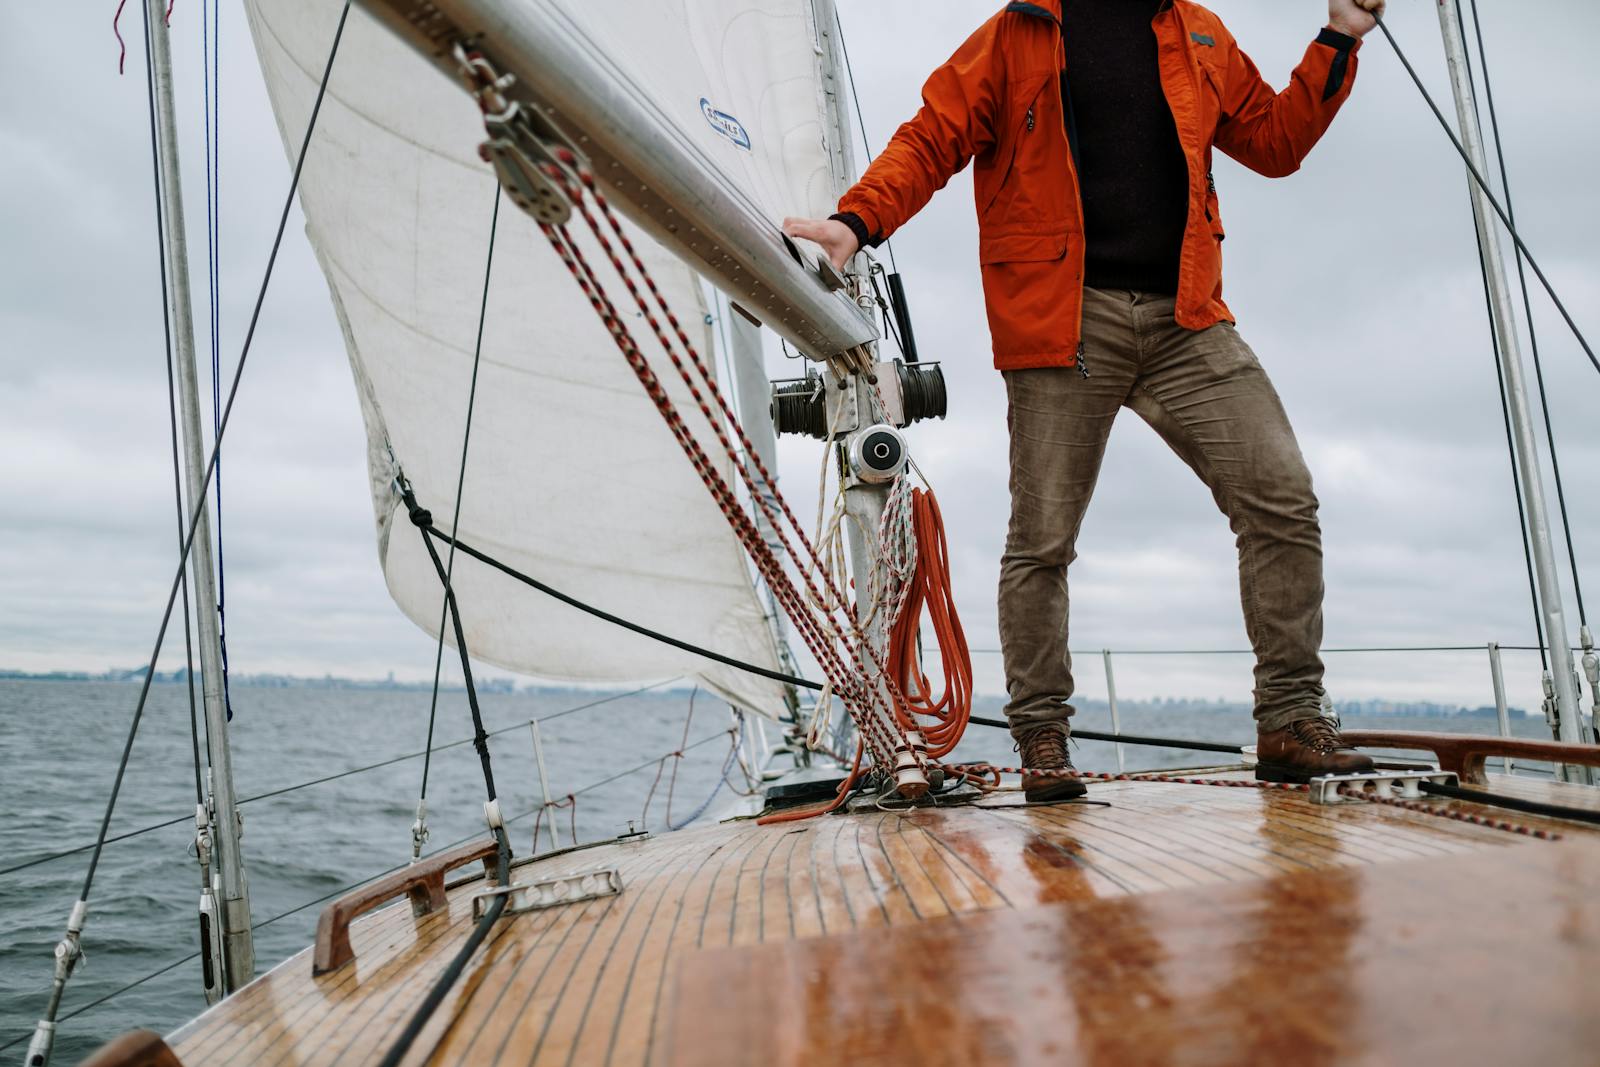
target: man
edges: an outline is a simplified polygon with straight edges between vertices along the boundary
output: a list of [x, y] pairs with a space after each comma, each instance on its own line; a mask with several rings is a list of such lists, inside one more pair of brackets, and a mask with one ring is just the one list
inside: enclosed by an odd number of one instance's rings
[[875, 246], [908, 221], [949, 178], [973, 159], [980, 260], [995, 361], [1007, 385], [1012, 510], [1000, 580], [999, 621], [1009, 697], [1007, 716], [1026, 768], [1027, 798], [1045, 802], [1083, 794], [1067, 752], [1073, 681], [1067, 643], [1067, 570], [1113, 420], [1123, 406], [1143, 417], [1206, 483], [1237, 536], [1243, 614], [1254, 651], [1259, 780], [1284, 781], [1371, 770], [1371, 759], [1345, 747], [1335, 726], [1322, 717], [1322, 560], [1316, 496], [1280, 400], [1221, 299], [1222, 224], [1211, 169], [1214, 146], [1267, 177], [1296, 171], [1352, 90], [1360, 39], [1375, 26], [1385, 0], [1329, 0], [1329, 17], [1282, 93], [1274, 93], [1216, 15], [1190, 0], [1041, 0], [1011, 3], [982, 26], [925, 84], [921, 111], [900, 129], [829, 220], [787, 219], [785, 232], [817, 242], [841, 268], [862, 245]]

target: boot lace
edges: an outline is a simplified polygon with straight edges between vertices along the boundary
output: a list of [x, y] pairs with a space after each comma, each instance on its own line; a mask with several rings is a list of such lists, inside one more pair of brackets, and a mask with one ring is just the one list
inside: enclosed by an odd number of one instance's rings
[[1297, 740], [1315, 752], [1325, 755], [1331, 754], [1344, 747], [1342, 737], [1337, 727], [1327, 719], [1320, 717], [1315, 717], [1297, 721], [1291, 724], [1290, 731]]
[[1030, 769], [1052, 770], [1072, 767], [1069, 750], [1069, 739], [1066, 731], [1050, 727], [1035, 730], [1019, 742], [1017, 749], [1021, 753], [1024, 766]]

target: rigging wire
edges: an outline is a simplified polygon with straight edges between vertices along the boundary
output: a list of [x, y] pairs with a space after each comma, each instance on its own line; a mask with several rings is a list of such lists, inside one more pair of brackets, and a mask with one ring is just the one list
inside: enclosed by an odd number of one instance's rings
[[[471, 671], [470, 657], [457, 601], [448, 574], [428, 531], [432, 524], [431, 515], [417, 504], [414, 494], [402, 474], [398, 479], [411, 520], [416, 526], [442, 585], [465, 683], [469, 707], [474, 727], [474, 747], [478, 753], [486, 792], [485, 817], [497, 845], [497, 885], [508, 885], [512, 852], [497, 796], [488, 743]], [[381, 1067], [396, 1067], [407, 1055], [416, 1039], [455, 984], [480, 945], [503, 913], [508, 899], [505, 894], [496, 894], [453, 958], [433, 984], [381, 1061]]]
[[590, 615], [649, 638], [755, 675], [803, 688], [820, 691], [824, 685], [801, 677], [752, 664], [662, 633], [590, 605], [512, 567], [462, 541], [451, 537], [430, 524], [423, 528], [426, 535], [455, 546], [464, 554], [479, 561], [536, 590]]
[[[343, 779], [418, 758], [424, 755], [423, 749], [378, 761], [238, 799], [239, 806], [296, 792], [303, 789]], [[611, 695], [538, 717], [536, 721], [544, 723], [615, 701], [628, 698], [682, 680], [684, 676], [677, 676], [626, 692]], [[90, 842], [80, 846], [44, 855], [0, 870], [2, 876], [88, 851], [95, 846]], [[105, 844], [112, 844], [192, 821], [192, 815], [185, 815], [106, 838]], [[472, 744], [471, 736], [434, 747], [435, 754]], [[489, 732], [488, 736], [493, 737], [525, 728], [526, 723], [520, 723]]]
[[[1580, 626], [1588, 626], [1582, 587], [1582, 580], [1577, 560], [1543, 371], [1541, 356], [1522, 250], [1519, 246], [1515, 251], [1517, 273], [1524, 312], [1528, 327], [1531, 354], [1550, 455], [1559, 510], [1574, 586]], [[1514, 221], [1515, 209], [1502, 139], [1477, 0], [1469, 0], [1483, 83], [1503, 195], [1508, 216]], [[1458, 4], [1457, 17], [1465, 38], [1465, 24]], [[1472, 78], [1471, 56], [1466, 53], [1467, 67]]]
[[[213, 445], [217, 443], [220, 422], [222, 370], [220, 332], [220, 217], [221, 195], [220, 166], [220, 11], [217, 0], [210, 0], [210, 15], [206, 0], [200, 0], [201, 26], [203, 103], [206, 188], [208, 293], [213, 432]], [[214, 478], [216, 545], [216, 605], [223, 702], [227, 721], [233, 719], [225, 614], [225, 558], [223, 532], [222, 467], [220, 453]]]
[[[853, 104], [863, 142], [863, 148], [870, 167], [873, 157], [858, 94], [845, 36], [837, 9], [834, 10], [835, 24], [839, 39], [841, 53], [845, 63], [846, 74], [850, 87]], [[889, 255], [891, 265], [897, 273], [899, 269], [895, 256], [891, 239], [885, 239], [884, 243]]]
[[[361, 879], [252, 924], [251, 931], [258, 931], [324, 902], [342, 896], [371, 882], [405, 868], [409, 864], [399, 864]], [[198, 958], [201, 953], [195, 952], [168, 964], [61, 1016], [58, 1020], [63, 1022], [88, 1012], [115, 998]], [[569, 796], [579, 796], [653, 765], [658, 760], [652, 760], [632, 769], [586, 785], [572, 792]], [[692, 751], [727, 735], [728, 730], [720, 730], [683, 747], [682, 752]], [[541, 804], [505, 818], [507, 826], [521, 821], [540, 813], [546, 805]], [[445, 852], [479, 836], [476, 831], [439, 848], [436, 852]], [[30, 1035], [24, 1034], [0, 1046], [0, 1053], [26, 1041]], [[579, 710], [575, 708], [544, 717], [543, 721]], [[630, 694], [622, 694], [606, 699], [613, 700]], [[506, 729], [522, 729], [522, 724]], [[176, 822], [188, 821], [190, 817], [186, 816]]]
[[[491, 277], [501, 198], [502, 186], [496, 181], [478, 321], [451, 528], [452, 535], [458, 533], [465, 474], [471, 433]], [[442, 599], [427, 734], [427, 740], [419, 799], [426, 800], [441, 675], [446, 613], [449, 608], [456, 548], [452, 543], [443, 577], [445, 593]]]
[[80, 899], [87, 900], [98, 864], [100, 853], [118, 797], [135, 737], [146, 706], [158, 659], [170, 623], [178, 592], [182, 583], [196, 532], [199, 513], [205, 506], [210, 480], [215, 470], [221, 438], [226, 431], [275, 264], [311, 139], [349, 12], [349, 0], [342, 7], [339, 22], [308, 121], [252, 315], [219, 424], [217, 441], [204, 468], [197, 494], [198, 505], [188, 516], [187, 531], [156, 637], [125, 744], [99, 831], [99, 839], [92, 855]]
[[[163, 333], [168, 394], [170, 431], [178, 541], [181, 548], [184, 532], [184, 504], [182, 487], [172, 330], [169, 308], [169, 286], [166, 266], [167, 250], [156, 122], [156, 93], [153, 64], [150, 59], [151, 43], [147, 24], [145, 34], [147, 95], [158, 254], [158, 275], [160, 283]], [[194, 662], [189, 590], [186, 570], [181, 582], [187, 691], [196, 804], [204, 803], [203, 773], [200, 752], [198, 715], [194, 679]], [[148, 669], [156, 670], [154, 661]]]
[[[1503, 351], [1496, 325], [1496, 313], [1493, 300], [1490, 270], [1481, 233], [1474, 226], [1474, 236], [1479, 255], [1479, 264], [1497, 384], [1508, 452], [1521, 540], [1531, 603], [1542, 668], [1548, 669], [1548, 659], [1539, 591], [1535, 572], [1531, 536], [1523, 495], [1522, 479], [1517, 463], [1518, 452], [1515, 440], [1505, 362], [1513, 355]], [[1476, 83], [1470, 53], [1463, 53], [1469, 83]], [[1466, 35], [1461, 9], [1457, 4], [1456, 15], [1463, 39]]]
[[1465, 165], [1471, 177], [1506, 228], [1520, 254], [1524, 257], [1582, 349], [1596, 370], [1600, 372], [1600, 360], [1522, 238], [1512, 219], [1505, 210], [1421, 79], [1384, 19], [1374, 13], [1375, 23], [1383, 33], [1399, 60]]

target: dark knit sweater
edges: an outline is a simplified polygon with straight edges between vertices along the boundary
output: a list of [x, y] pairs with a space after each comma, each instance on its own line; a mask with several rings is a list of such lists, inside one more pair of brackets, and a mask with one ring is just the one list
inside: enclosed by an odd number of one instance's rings
[[1175, 293], [1188, 204], [1188, 172], [1173, 118], [1161, 85], [1157, 59], [1157, 42], [1152, 26], [1158, 0], [1063, 0], [1063, 26], [1067, 83], [1077, 136], [1077, 163], [1086, 241], [1085, 285], [1097, 288], [1129, 289], [1165, 294]]

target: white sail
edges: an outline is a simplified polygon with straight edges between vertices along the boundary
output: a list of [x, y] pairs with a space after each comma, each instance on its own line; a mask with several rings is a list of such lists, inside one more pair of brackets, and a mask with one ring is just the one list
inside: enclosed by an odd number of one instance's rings
[[[505, 200], [501, 206], [460, 521], [463, 541], [576, 597], [650, 627], [762, 666], [777, 666], [776, 649], [740, 546], [598, 319], [534, 224]], [[440, 527], [448, 529], [453, 508], [496, 183], [477, 153], [482, 124], [470, 97], [361, 12], [353, 8], [301, 180], [300, 200], [341, 321], [366, 423], [380, 557], [394, 601], [424, 630], [438, 632], [441, 583], [391, 484], [398, 464]], [[696, 3], [574, 3], [573, 13], [709, 153], [720, 153], [731, 179], [774, 215], [821, 210], [830, 194], [808, 2]], [[782, 706], [777, 685], [598, 621], [459, 554], [453, 572], [469, 649], [480, 660], [549, 679], [622, 683], [691, 674], [738, 705], [770, 714]], [[341, 8], [335, 0], [246, 0], [256, 49], [287, 150], [297, 151]], [[708, 356], [713, 342], [698, 281], [688, 269], [647, 239], [637, 244], [667, 298]], [[711, 442], [709, 430], [663, 358], [657, 368], [702, 441]]]

